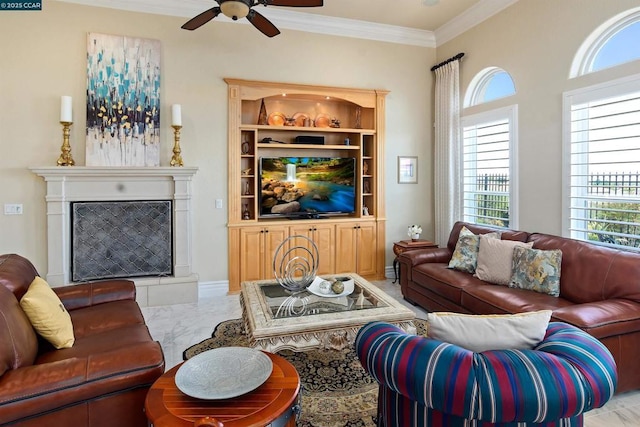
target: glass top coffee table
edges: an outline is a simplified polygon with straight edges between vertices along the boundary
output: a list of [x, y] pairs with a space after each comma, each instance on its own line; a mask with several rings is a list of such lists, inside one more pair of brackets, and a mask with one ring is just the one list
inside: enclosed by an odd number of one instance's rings
[[365, 279], [354, 273], [347, 274], [323, 275], [321, 278], [330, 280], [336, 277], [351, 277], [354, 281], [354, 290], [349, 294], [341, 296], [320, 296], [308, 291], [293, 294], [282, 287], [274, 280], [249, 281], [242, 283], [240, 299], [245, 326], [251, 345], [256, 348], [271, 352], [283, 349], [302, 351], [314, 348], [341, 349], [352, 344], [359, 329], [368, 322], [376, 320], [383, 321], [396, 325], [410, 333], [415, 333], [414, 319], [415, 313]]

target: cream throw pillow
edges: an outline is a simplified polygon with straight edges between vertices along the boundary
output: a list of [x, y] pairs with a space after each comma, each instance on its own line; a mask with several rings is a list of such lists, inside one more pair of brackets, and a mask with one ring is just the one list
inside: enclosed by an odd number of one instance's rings
[[508, 315], [472, 315], [444, 312], [427, 313], [427, 337], [453, 344], [475, 352], [481, 352], [491, 350], [514, 349], [532, 349], [543, 340], [552, 314], [551, 309]]
[[72, 347], [75, 341], [72, 322], [69, 314], [59, 298], [44, 279], [40, 277], [36, 277], [30, 285], [28, 290], [19, 302], [21, 306], [36, 331], [57, 349]]
[[505, 286], [509, 285], [510, 280], [512, 276], [512, 264], [514, 247], [519, 246], [529, 248], [533, 247], [533, 242], [526, 243], [517, 241], [503, 240], [488, 238], [484, 236], [480, 236], [480, 240], [477, 258], [477, 264], [475, 272], [476, 277], [487, 282]]

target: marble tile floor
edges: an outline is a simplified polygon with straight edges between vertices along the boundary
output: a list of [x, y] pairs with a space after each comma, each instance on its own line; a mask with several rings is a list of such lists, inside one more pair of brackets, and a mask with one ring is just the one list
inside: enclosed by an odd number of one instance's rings
[[[143, 307], [142, 311], [152, 336], [155, 340], [159, 341], [164, 351], [167, 370], [182, 361], [183, 350], [210, 337], [216, 325], [222, 321], [241, 317], [241, 310], [239, 302], [239, 295], [228, 295], [224, 292], [217, 295], [201, 297], [197, 303], [172, 305], [152, 307]], [[616, 396], [603, 407], [591, 411], [585, 414], [585, 427], [640, 427], [640, 391], [635, 391]], [[416, 312], [416, 316], [420, 318], [426, 318], [426, 311], [412, 305], [403, 300], [399, 286], [390, 280], [373, 282], [380, 288]]]

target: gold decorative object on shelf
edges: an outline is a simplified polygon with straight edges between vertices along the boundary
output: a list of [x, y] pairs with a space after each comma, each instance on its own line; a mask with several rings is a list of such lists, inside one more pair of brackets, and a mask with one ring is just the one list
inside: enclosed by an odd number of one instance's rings
[[268, 123], [268, 117], [265, 105], [264, 99], [262, 99], [259, 115], [257, 124], [260, 125], [267, 125]]
[[63, 128], [63, 142], [61, 148], [61, 153], [57, 161], [57, 166], [72, 166], [76, 164], [71, 154], [71, 147], [69, 142], [70, 132], [70, 127], [72, 122], [65, 121], [61, 121]]
[[176, 125], [171, 125], [174, 129], [174, 138], [173, 155], [169, 165], [173, 167], [176, 166], [183, 167], [183, 160], [181, 156], [180, 139], [180, 130], [182, 126]]
[[251, 173], [252, 168], [246, 168], [248, 169], [244, 169], [241, 171], [242, 175], [250, 175]]

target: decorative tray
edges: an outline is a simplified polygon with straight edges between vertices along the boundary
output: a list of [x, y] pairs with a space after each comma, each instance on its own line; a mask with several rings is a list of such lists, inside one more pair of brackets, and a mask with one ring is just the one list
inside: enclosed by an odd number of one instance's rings
[[328, 281], [320, 277], [316, 277], [312, 283], [308, 286], [307, 290], [311, 293], [321, 297], [332, 298], [336, 298], [344, 296], [351, 294], [354, 290], [354, 283], [353, 279], [349, 278], [351, 280], [344, 281], [344, 289], [342, 293], [337, 294], [329, 289], [328, 293], [321, 291], [321, 284]]
[[175, 377], [176, 387], [185, 394], [194, 398], [210, 400], [219, 399], [227, 399], [245, 394], [257, 388], [265, 382], [271, 374], [273, 366], [271, 359], [261, 351], [244, 347], [222, 347], [201, 353], [187, 360], [178, 370]]

